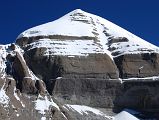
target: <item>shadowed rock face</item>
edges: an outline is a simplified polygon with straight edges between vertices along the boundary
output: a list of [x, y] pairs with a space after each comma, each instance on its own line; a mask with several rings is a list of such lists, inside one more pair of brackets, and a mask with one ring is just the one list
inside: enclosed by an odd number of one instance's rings
[[[122, 94], [117, 95], [115, 101], [114, 99], [114, 104], [116, 108], [120, 108], [121, 109], [125, 108], [129, 108], [136, 109], [144, 111], [154, 111], [155, 113], [155, 110], [158, 111], [159, 105], [157, 101], [158, 101], [159, 97], [158, 91], [159, 85], [159, 81], [156, 81], [152, 82], [151, 80], [139, 81], [141, 80], [136, 81], [132, 79], [131, 81], [127, 81], [122, 84]], [[118, 109], [114, 109], [116, 110]]]
[[56, 80], [55, 85], [53, 92], [53, 96], [58, 99], [61, 103], [74, 104], [79, 104], [86, 105], [94, 107], [101, 107], [108, 108], [112, 108], [114, 107], [114, 103], [113, 103], [117, 95], [121, 95], [122, 93], [122, 86], [119, 80], [109, 80], [96, 78], [88, 79], [85, 78], [81, 79], [77, 78], [79, 79], [62, 79]]
[[[135, 109], [151, 115], [157, 117], [156, 112], [158, 113], [159, 104], [158, 103], [159, 98], [159, 94], [157, 93], [159, 84], [158, 80], [152, 81], [152, 78], [148, 79], [143, 79], [145, 77], [159, 76], [158, 75], [159, 58], [157, 53], [128, 54], [122, 55], [114, 58], [114, 62], [108, 54], [90, 54], [87, 56], [72, 56], [50, 55], [46, 55], [44, 54], [47, 48], [42, 47], [32, 49], [26, 48], [24, 55], [25, 60], [30, 69], [41, 79], [45, 82], [47, 90], [56, 100], [60, 105], [69, 104], [77, 104], [84, 105], [101, 108], [110, 109], [114, 112], [119, 112], [125, 108]], [[69, 110], [64, 110], [65, 115], [70, 119], [75, 119], [79, 118], [83, 119], [88, 117], [81, 117], [79, 114], [73, 113]], [[125, 38], [119, 38], [118, 41], [116, 37], [113, 42], [124, 42], [128, 40]], [[138, 78], [138, 80], [134, 79], [122, 82], [118, 79]], [[58, 118], [61, 116], [56, 114], [55, 113], [54, 118]], [[37, 81], [35, 85], [39, 84]]]
[[149, 53], [141, 54], [132, 54], [120, 56], [114, 59], [116, 64], [106, 55], [100, 54], [93, 54], [86, 57], [81, 57], [73, 56], [75, 57], [61, 56], [43, 56], [43, 52], [47, 48], [38, 48], [25, 52], [24, 55], [28, 65], [34, 72], [37, 76], [39, 75], [45, 82], [48, 90], [50, 94], [55, 97], [58, 102], [62, 104], [79, 104], [86, 105], [94, 107], [98, 107], [111, 108], [114, 112], [118, 112], [125, 108], [130, 108], [140, 110], [146, 112], [150, 110], [154, 111], [158, 110], [159, 106], [157, 101], [159, 94], [156, 92], [158, 88], [159, 83], [151, 80], [151, 77], [149, 80], [143, 79], [142, 81], [138, 80], [125, 81], [122, 84], [118, 79], [119, 77], [124, 78], [130, 78], [135, 77], [140, 78], [154, 76], [158, 76], [158, 54], [154, 53], [148, 54]]
[[73, 103], [74, 104], [79, 104], [86, 105], [94, 107], [98, 107], [111, 108], [115, 111], [119, 111], [125, 108], [129, 108], [146, 111], [151, 110], [158, 110], [159, 106], [158, 102], [157, 102], [159, 98], [158, 90], [159, 82], [157, 81], [152, 82], [147, 80], [143, 81], [138, 80], [138, 81], [133, 80], [129, 81], [125, 81], [124, 83], [121, 83], [117, 80], [113, 80], [93, 79], [58, 79], [60, 80], [56, 80], [55, 85], [53, 92], [53, 96], [58, 99], [61, 103], [65, 103], [69, 104]]
[[14, 73], [13, 73], [15, 78], [18, 82], [17, 83], [17, 88], [24, 92], [33, 93], [33, 94], [37, 92], [37, 90], [35, 86], [35, 81], [33, 81], [30, 75], [28, 67], [26, 65], [25, 61], [23, 61], [23, 59], [21, 55], [17, 52], [15, 58], [14, 63], [13, 61], [13, 65]]
[[[49, 55], [44, 54], [47, 48], [42, 47], [32, 49], [26, 48], [24, 55], [27, 64], [32, 71], [40, 78], [45, 82], [48, 92], [61, 104], [80, 104], [89, 106], [102, 108], [111, 109], [115, 112], [119, 112], [125, 108], [129, 108], [139, 110], [147, 113], [147, 111], [151, 114], [155, 114], [156, 110], [158, 113], [159, 103], [158, 105], [159, 94], [155, 92], [158, 91], [158, 80], [152, 81], [152, 77], [149, 80], [145, 79], [140, 80], [139, 78], [158, 76], [158, 66], [159, 61], [158, 54], [156, 53], [129, 54], [122, 55], [114, 58], [114, 62], [108, 54], [90, 54], [87, 56], [73, 56]], [[113, 42], [124, 42], [128, 41], [127, 38], [120, 38], [119, 36], [119, 41], [116, 37]], [[138, 78], [139, 80], [134, 79], [127, 81], [126, 80], [122, 83], [119, 79], [123, 79], [134, 78]], [[67, 118], [71, 119], [72, 115]], [[151, 113], [148, 111], [153, 111]], [[80, 116], [76, 116], [77, 118]]]
[[105, 54], [93, 54], [86, 57], [84, 56], [79, 57], [79, 56], [70, 57], [66, 56], [41, 56], [43, 50], [42, 48], [40, 49], [34, 49], [30, 51], [25, 53], [24, 55], [28, 65], [33, 71], [36, 75], [41, 77], [45, 82], [48, 89], [51, 94], [53, 89], [54, 83], [54, 79], [59, 78], [57, 77], [80, 79], [80, 78], [84, 78], [111, 79], [117, 79], [119, 75], [118, 74], [118, 70], [115, 64], [109, 56]]
[[38, 92], [38, 91], [42, 93], [46, 92], [45, 91], [45, 86], [42, 81], [37, 79], [33, 79], [32, 74], [31, 76], [31, 72], [28, 67], [22, 55], [18, 52], [17, 51], [15, 56], [11, 56], [11, 55], [10, 53], [7, 57], [7, 60], [12, 64], [10, 69], [11, 73], [17, 82], [15, 83], [17, 83], [16, 87], [22, 92], [25, 93], [29, 93], [34, 94]]
[[120, 73], [120, 77], [123, 78], [128, 78], [137, 77], [141, 78], [145, 77], [158, 76], [159, 74], [159, 54], [155, 53], [147, 53], [143, 54], [129, 54], [120, 56], [116, 58], [115, 57], [115, 62], [118, 68]]

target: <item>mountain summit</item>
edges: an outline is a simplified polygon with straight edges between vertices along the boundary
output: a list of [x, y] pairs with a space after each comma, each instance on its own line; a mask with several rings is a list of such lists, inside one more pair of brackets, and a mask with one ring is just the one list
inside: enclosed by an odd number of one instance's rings
[[[83, 11], [79, 9], [77, 9], [54, 21], [35, 27], [32, 28], [25, 31], [18, 36], [18, 39], [26, 37], [34, 37], [39, 36], [47, 38], [46, 36], [51, 36], [49, 37], [55, 38], [62, 37], [60, 38], [65, 39], [67, 46], [63, 45], [58, 45], [59, 48], [63, 48], [64, 46], [66, 54], [62, 49], [55, 50], [57, 49], [54, 46], [48, 45], [52, 43], [51, 42], [50, 40], [46, 40], [40, 39], [41, 40], [38, 45], [39, 48], [41, 44], [42, 46], [40, 47], [49, 47], [53, 49], [58, 52], [54, 54], [69, 55], [79, 55], [78, 53], [82, 54], [93, 53], [107, 53], [111, 52], [112, 56], [118, 56], [124, 54], [134, 54], [142, 52], [146, 53], [151, 52], [159, 52], [159, 48], [155, 46], [140, 38], [120, 27], [107, 20], [100, 17]], [[35, 47], [32, 42], [32, 47], [31, 49]], [[61, 42], [62, 41], [56, 41], [57, 44]], [[74, 41], [69, 41], [70, 39]], [[71, 47], [71, 50], [68, 48]]]
[[159, 90], [159, 48], [138, 37], [133, 34], [101, 17], [77, 9], [56, 20], [48, 23], [31, 28], [23, 32], [18, 36], [15, 44], [0, 45], [0, 119], [22, 120], [23, 119], [45, 120], [49, 119], [56, 120], [110, 120], [114, 119], [117, 120], [130, 119], [134, 120], [143, 119], [158, 118], [159, 109], [159, 95], [157, 91]]

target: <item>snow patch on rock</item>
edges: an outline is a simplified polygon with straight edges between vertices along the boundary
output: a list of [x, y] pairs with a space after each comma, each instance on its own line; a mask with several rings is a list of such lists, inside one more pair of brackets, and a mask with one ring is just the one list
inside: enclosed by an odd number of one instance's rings
[[0, 102], [4, 107], [8, 107], [9, 106], [9, 102], [10, 100], [8, 96], [6, 94], [3, 88], [3, 86], [0, 91]]
[[82, 105], [73, 105], [67, 104], [64, 106], [67, 110], [67, 107], [72, 110], [77, 112], [81, 114], [81, 115], [86, 114], [88, 115], [90, 112], [100, 116], [107, 117], [105, 118], [111, 119], [114, 117], [106, 115], [104, 113], [97, 109], [90, 107]]
[[70, 57], [75, 56], [86, 56], [92, 53], [92, 54], [95, 53], [99, 53], [104, 54], [106, 53], [111, 56], [110, 54], [111, 54], [108, 50], [104, 50], [99, 46], [95, 43], [94, 42], [93, 40], [68, 40], [62, 41], [58, 40], [42, 39], [41, 39], [36, 42], [34, 42], [24, 47], [26, 47], [30, 46], [29, 47], [28, 51], [35, 48], [47, 48], [46, 51], [44, 51], [43, 55], [64, 55], [64, 56], [66, 55]]
[[21, 103], [22, 107], [25, 107], [25, 104], [22, 102], [17, 94], [16, 89], [16, 87], [14, 87], [14, 95], [17, 100]]
[[40, 95], [39, 95], [37, 100], [32, 102], [36, 103], [35, 104], [35, 109], [38, 111], [40, 111], [38, 112], [44, 115], [46, 110], [47, 112], [51, 106], [53, 106], [59, 110], [60, 110], [57, 104], [51, 99], [49, 100], [47, 96], [43, 97]]
[[139, 119], [129, 113], [125, 111], [123, 111], [121, 112], [115, 116], [114, 115], [114, 119], [112, 120], [139, 120]]

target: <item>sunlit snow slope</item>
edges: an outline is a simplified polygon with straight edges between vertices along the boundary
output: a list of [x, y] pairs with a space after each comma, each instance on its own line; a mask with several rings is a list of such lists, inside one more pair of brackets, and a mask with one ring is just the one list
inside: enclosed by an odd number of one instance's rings
[[[35, 41], [30, 44], [26, 46], [23, 46], [28, 48], [28, 50], [39, 47], [44, 47], [48, 48], [46, 52], [45, 51], [45, 55], [51, 54], [56, 55], [87, 55], [91, 53], [104, 53], [111, 54], [114, 56], [118, 56], [124, 54], [134, 54], [142, 52], [144, 53], [151, 52], [158, 52], [159, 50], [157, 47], [140, 38], [120, 27], [107, 20], [100, 17], [83, 11], [79, 9], [77, 9], [54, 21], [44, 24], [27, 30], [20, 34], [17, 39], [19, 39], [23, 37], [34, 37]], [[43, 38], [38, 41], [35, 40], [37, 36], [43, 36]]]

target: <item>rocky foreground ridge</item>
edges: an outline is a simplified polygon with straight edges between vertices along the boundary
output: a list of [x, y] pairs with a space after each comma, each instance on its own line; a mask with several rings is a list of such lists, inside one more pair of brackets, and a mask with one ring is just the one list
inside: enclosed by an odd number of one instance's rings
[[13, 120], [29, 119], [33, 120], [48, 120], [52, 119], [57, 120], [109, 120], [113, 119], [118, 120], [124, 120], [123, 115], [128, 119], [143, 119], [154, 118], [159, 119], [159, 92], [159, 48], [138, 37], [118, 26], [98, 16], [77, 9], [54, 21], [26, 30], [18, 36], [16, 42], [12, 44], [0, 46], [0, 84], [1, 88], [0, 93], [0, 119]]

